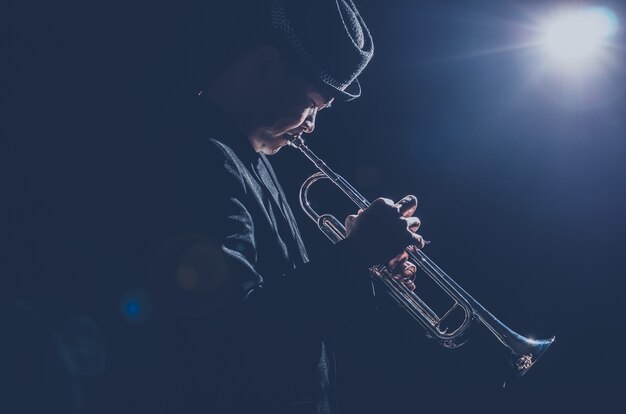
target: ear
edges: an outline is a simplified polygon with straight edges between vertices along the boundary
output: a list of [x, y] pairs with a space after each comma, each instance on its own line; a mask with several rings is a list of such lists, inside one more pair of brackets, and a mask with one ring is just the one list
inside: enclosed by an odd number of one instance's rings
[[280, 52], [273, 46], [269, 45], [263, 45], [257, 49], [255, 60], [256, 74], [257, 79], [261, 85], [274, 85], [283, 76], [284, 66]]

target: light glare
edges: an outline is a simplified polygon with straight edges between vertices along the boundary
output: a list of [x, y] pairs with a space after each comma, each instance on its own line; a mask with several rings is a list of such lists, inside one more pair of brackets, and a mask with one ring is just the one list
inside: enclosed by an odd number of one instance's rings
[[580, 69], [582, 65], [586, 65], [592, 62], [603, 52], [608, 40], [617, 31], [617, 19], [614, 13], [607, 9], [598, 7], [594, 7], [570, 11], [560, 15], [546, 22], [543, 32], [542, 43], [549, 58], [554, 61], [566, 67]]

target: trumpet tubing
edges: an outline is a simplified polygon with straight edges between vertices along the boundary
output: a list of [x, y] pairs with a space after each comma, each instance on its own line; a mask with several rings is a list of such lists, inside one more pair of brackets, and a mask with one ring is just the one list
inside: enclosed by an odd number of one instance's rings
[[[399, 281], [393, 278], [383, 265], [371, 267], [370, 272], [379, 279], [392, 299], [396, 302], [415, 320], [427, 330], [427, 336], [435, 338], [446, 348], [455, 348], [465, 343], [459, 340], [474, 320], [484, 325], [508, 351], [508, 358], [513, 370], [513, 374], [518, 377], [526, 373], [546, 351], [555, 338], [537, 340], [524, 337], [512, 330], [499, 320], [470, 295], [416, 246], [409, 246], [406, 250], [411, 261], [429, 277], [453, 302], [451, 307], [440, 315], [429, 306], [422, 298]], [[308, 195], [310, 187], [320, 180], [330, 180], [361, 209], [366, 209], [371, 204], [355, 188], [329, 167], [306, 146], [303, 139], [298, 135], [289, 140], [289, 145], [301, 151], [316, 167], [319, 171], [310, 176], [300, 187], [300, 203], [306, 214], [317, 224], [319, 228], [334, 244], [348, 236], [344, 227], [332, 214], [319, 214], [310, 204]], [[462, 320], [456, 327], [444, 327], [443, 323], [456, 311], [462, 312]]]

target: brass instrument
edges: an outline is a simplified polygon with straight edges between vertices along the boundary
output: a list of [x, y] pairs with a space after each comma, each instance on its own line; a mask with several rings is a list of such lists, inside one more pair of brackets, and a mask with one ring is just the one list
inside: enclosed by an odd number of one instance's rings
[[[445, 348], [455, 348], [465, 343], [458, 341], [474, 319], [484, 325], [508, 351], [508, 358], [514, 370], [514, 376], [519, 377], [526, 373], [546, 351], [553, 342], [555, 337], [540, 340], [527, 338], [515, 332], [500, 321], [469, 294], [420, 250], [414, 246], [409, 246], [406, 250], [411, 261], [428, 276], [453, 300], [454, 304], [441, 317], [414, 292], [403, 283], [393, 278], [383, 265], [375, 266], [369, 270], [381, 280], [389, 295], [407, 312], [427, 330], [427, 336], [437, 338]], [[300, 150], [309, 160], [313, 162], [319, 171], [310, 176], [300, 188], [300, 203], [307, 215], [316, 222], [320, 230], [335, 244], [346, 237], [346, 229], [332, 214], [319, 214], [312, 208], [308, 198], [309, 189], [318, 180], [329, 179], [361, 209], [365, 209], [371, 204], [355, 188], [329, 167], [306, 146], [300, 134], [299, 135], [289, 138], [289, 145]], [[452, 329], [448, 327], [443, 327], [442, 322], [459, 309], [462, 313], [462, 322]]]

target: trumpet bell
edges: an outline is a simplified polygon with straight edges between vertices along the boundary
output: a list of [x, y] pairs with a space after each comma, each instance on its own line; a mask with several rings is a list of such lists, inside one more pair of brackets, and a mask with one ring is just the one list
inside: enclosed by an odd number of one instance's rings
[[505, 345], [509, 348], [510, 352], [508, 356], [509, 361], [514, 371], [514, 376], [519, 377], [523, 376], [541, 357], [545, 353], [555, 340], [554, 336], [548, 339], [543, 339], [537, 340], [524, 337], [518, 334], [515, 334], [516, 338], [510, 338]]

